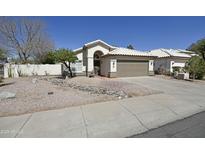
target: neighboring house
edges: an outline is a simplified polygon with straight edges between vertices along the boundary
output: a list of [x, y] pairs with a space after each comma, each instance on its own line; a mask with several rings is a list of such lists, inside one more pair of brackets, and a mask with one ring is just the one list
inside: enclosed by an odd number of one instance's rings
[[125, 48], [114, 47], [114, 46], [108, 44], [101, 40], [97, 40], [92, 42], [85, 44], [80, 48], [79, 48], [73, 51], [75, 52], [78, 59], [78, 63], [81, 62], [82, 64], [82, 72], [77, 74], [85, 75], [89, 75], [92, 71], [96, 74], [108, 77], [128, 77], [139, 76], [154, 75], [153, 64], [156, 57], [156, 56], [152, 55], [148, 52], [143, 52]]
[[154, 66], [154, 71], [163, 73], [168, 74], [173, 72], [173, 67], [178, 67], [182, 68], [184, 67], [186, 62], [191, 56], [189, 51], [178, 49], [164, 49], [163, 48], [159, 49], [151, 50], [150, 53], [151, 54], [158, 57], [159, 58], [155, 59]]

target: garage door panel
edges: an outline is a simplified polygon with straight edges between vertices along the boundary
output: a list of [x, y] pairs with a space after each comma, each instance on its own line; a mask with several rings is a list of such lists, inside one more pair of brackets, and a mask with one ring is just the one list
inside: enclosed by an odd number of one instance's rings
[[148, 75], [148, 61], [123, 61], [121, 60], [117, 62], [117, 76], [122, 77], [128, 77], [139, 76], [143, 76]]

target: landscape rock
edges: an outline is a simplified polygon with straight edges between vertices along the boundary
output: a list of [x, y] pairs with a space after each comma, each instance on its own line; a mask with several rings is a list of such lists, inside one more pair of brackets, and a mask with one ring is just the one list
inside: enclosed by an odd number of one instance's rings
[[50, 95], [54, 94], [54, 92], [48, 92], [48, 95]]
[[0, 100], [7, 99], [15, 98], [16, 96], [16, 94], [11, 92], [3, 91], [4, 92], [0, 92]]
[[74, 83], [71, 81], [66, 80], [57, 78], [41, 78], [39, 79], [45, 80], [52, 83], [53, 84], [58, 86], [67, 87], [74, 89], [80, 90], [81, 91], [88, 92], [90, 94], [104, 95], [108, 95], [116, 97], [119, 99], [127, 98], [129, 96], [123, 91], [116, 91], [109, 89], [101, 87], [93, 86], [78, 85], [77, 83]]

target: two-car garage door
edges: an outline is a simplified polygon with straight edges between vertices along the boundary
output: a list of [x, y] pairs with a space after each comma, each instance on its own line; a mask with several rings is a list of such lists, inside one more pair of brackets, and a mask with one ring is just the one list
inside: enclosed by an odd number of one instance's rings
[[144, 76], [148, 75], [148, 69], [149, 65], [148, 61], [144, 61], [128, 60], [117, 60], [117, 76], [120, 77], [129, 77], [140, 76]]

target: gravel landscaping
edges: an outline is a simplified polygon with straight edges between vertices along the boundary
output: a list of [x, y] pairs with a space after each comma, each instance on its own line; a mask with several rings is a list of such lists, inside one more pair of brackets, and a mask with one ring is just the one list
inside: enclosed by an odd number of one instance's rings
[[23, 77], [25, 78], [8, 79], [4, 80], [4, 84], [0, 84], [0, 93], [5, 94], [11, 93], [15, 94], [15, 98], [3, 99], [0, 100], [0, 116], [6, 116], [23, 114], [46, 110], [55, 109], [86, 104], [102, 102], [106, 101], [124, 99], [128, 97], [131, 97], [147, 95], [158, 93], [160, 93], [159, 91], [148, 89], [139, 85], [135, 84], [131, 84], [123, 81], [118, 81], [114, 79], [103, 78], [99, 77], [92, 78], [82, 77], [77, 77], [70, 79], [63, 79], [55, 77]]
[[67, 82], [74, 83], [78, 84], [82, 86], [92, 86], [99, 87], [111, 90], [112, 91], [118, 92], [122, 93], [122, 98], [133, 97], [138, 96], [142, 96], [154, 94], [161, 93], [161, 91], [153, 90], [155, 89], [146, 88], [140, 85], [141, 84], [134, 83], [136, 84], [126, 82], [124, 81], [120, 81], [114, 78], [97, 77], [93, 78], [80, 77], [76, 78], [72, 78], [71, 80], [67, 80]]

